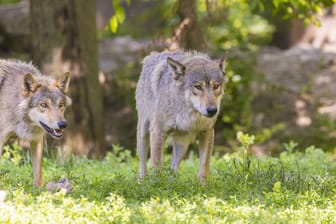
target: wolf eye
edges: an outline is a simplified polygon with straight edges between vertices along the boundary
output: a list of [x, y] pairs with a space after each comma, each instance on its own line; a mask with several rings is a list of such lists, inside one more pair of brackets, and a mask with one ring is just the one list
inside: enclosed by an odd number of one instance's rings
[[213, 89], [215, 89], [215, 90], [219, 88], [220, 85], [218, 84], [214, 84]]
[[202, 86], [198, 84], [193, 86], [195, 87], [193, 88], [199, 89], [197, 90], [202, 90]]
[[41, 103], [39, 104], [41, 108], [48, 108], [48, 105], [45, 103]]
[[65, 106], [64, 103], [60, 103], [59, 106], [59, 108], [63, 108]]

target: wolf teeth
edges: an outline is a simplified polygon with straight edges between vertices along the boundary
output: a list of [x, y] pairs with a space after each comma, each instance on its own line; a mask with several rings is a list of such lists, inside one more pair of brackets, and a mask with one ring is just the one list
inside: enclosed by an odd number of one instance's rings
[[55, 129], [53, 130], [54, 134], [58, 135], [62, 135], [62, 130], [60, 129]]
[[47, 133], [53, 137], [59, 138], [62, 137], [62, 130], [60, 129], [53, 129], [48, 126], [44, 123], [40, 121], [41, 126], [47, 131]]

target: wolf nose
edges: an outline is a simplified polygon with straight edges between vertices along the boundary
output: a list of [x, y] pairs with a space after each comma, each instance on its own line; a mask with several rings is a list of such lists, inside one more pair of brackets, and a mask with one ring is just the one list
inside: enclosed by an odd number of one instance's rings
[[217, 112], [217, 107], [211, 106], [212, 107], [207, 107], [207, 112], [209, 116], [214, 116]]
[[63, 121], [58, 121], [57, 124], [60, 129], [63, 129], [67, 127], [67, 122], [62, 120]]

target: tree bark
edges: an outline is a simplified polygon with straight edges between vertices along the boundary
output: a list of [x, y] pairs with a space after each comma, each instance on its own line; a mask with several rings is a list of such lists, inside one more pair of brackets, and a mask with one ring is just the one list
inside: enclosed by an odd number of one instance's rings
[[105, 153], [104, 141], [103, 100], [102, 90], [98, 78], [99, 67], [98, 66], [98, 57], [95, 16], [95, 1], [75, 0], [31, 0], [31, 20], [32, 42], [33, 61], [45, 74], [55, 74], [61, 72], [70, 71], [72, 75], [70, 87], [70, 96], [73, 100], [73, 104], [69, 109], [67, 116], [69, 123], [69, 130], [66, 131], [65, 140], [66, 148], [78, 154], [87, 155], [91, 158], [102, 158]]
[[198, 50], [203, 50], [206, 46], [204, 31], [202, 31], [201, 26], [197, 18], [196, 4], [196, 0], [178, 0], [176, 6], [176, 13], [179, 17], [181, 22], [180, 22], [179, 26], [175, 29], [174, 34], [180, 48]]

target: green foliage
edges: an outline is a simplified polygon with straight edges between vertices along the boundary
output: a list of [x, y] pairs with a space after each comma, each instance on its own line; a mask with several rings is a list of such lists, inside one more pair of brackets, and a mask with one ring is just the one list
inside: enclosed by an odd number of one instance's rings
[[[16, 142], [10, 146], [8, 145], [4, 146], [4, 152], [2, 156], [2, 158], [6, 159], [13, 163], [13, 164], [18, 165], [23, 161], [23, 150]], [[27, 162], [25, 159], [25, 163]]]
[[[129, 9], [124, 6], [126, 18], [124, 22], [119, 24], [118, 23], [117, 32], [111, 32], [111, 29], [106, 30], [104, 34], [105, 36], [124, 35], [128, 35], [138, 39], [146, 38], [161, 37], [159, 38], [170, 37], [173, 32], [173, 25], [177, 23], [177, 18], [174, 12], [174, 6], [175, 0], [163, 0], [161, 1], [142, 1], [138, 9], [134, 9], [133, 13], [126, 11]], [[134, 2], [130, 4], [137, 4], [137, 2]]]
[[20, 0], [0, 0], [0, 5], [3, 4], [12, 4], [20, 2]]
[[[164, 168], [155, 175], [150, 175], [140, 182], [137, 179], [137, 171], [138, 161], [130, 155], [128, 151], [116, 146], [112, 150], [102, 162], [73, 157], [64, 165], [52, 160], [45, 158], [43, 170], [46, 182], [57, 180], [61, 177], [67, 177], [74, 186], [73, 191], [67, 195], [63, 190], [57, 193], [50, 193], [42, 189], [31, 188], [32, 177], [30, 165], [23, 162], [24, 158], [19, 154], [12, 154], [12, 149], [6, 148], [6, 153], [11, 152], [12, 156], [0, 159], [0, 188], [8, 194], [6, 201], [0, 201], [0, 223], [7, 223], [229, 223], [233, 222], [244, 223], [328, 223], [335, 222], [336, 165], [323, 151], [314, 147], [308, 147], [303, 153], [293, 152], [299, 146], [294, 142], [286, 144], [287, 151], [281, 154], [280, 158], [271, 158], [267, 157], [258, 159], [250, 157], [250, 166], [248, 170], [243, 169], [243, 164], [237, 162], [244, 158], [236, 154], [223, 157], [214, 157], [211, 164], [211, 176], [206, 186], [200, 185], [196, 177], [199, 161], [192, 152], [188, 159], [182, 162], [180, 171], [177, 175], [172, 170]], [[241, 133], [236, 135], [246, 150], [253, 141], [253, 136]], [[169, 156], [165, 156], [165, 168], [169, 162]]]
[[[211, 49], [223, 50], [235, 48], [254, 49], [258, 46], [269, 41], [274, 30], [274, 19], [270, 17], [281, 17], [282, 19], [295, 18], [301, 19], [308, 23], [312, 22], [318, 25], [317, 14], [321, 14], [324, 8], [332, 6], [336, 0], [328, 0], [308, 1], [296, 0], [292, 1], [286, 0], [254, 0], [250, 1], [244, 0], [229, 0], [211, 1], [197, 0], [197, 17], [205, 33], [208, 44]], [[110, 32], [115, 33], [133, 35], [138, 37], [149, 36], [159, 36], [163, 37], [172, 35], [174, 27], [177, 27], [180, 21], [174, 10], [174, 5], [177, 1], [171, 0], [160, 1], [160, 4], [152, 3], [142, 14], [137, 14], [137, 18], [127, 18], [125, 21], [125, 9], [120, 5], [119, 0], [113, 0], [113, 5], [115, 12], [110, 21]], [[120, 32], [117, 32], [121, 23], [124, 23]], [[153, 25], [156, 28], [152, 29]]]
[[[112, 2], [113, 8], [115, 13], [114, 14], [110, 19], [109, 26], [110, 30], [112, 33], [116, 33], [118, 29], [118, 26], [124, 22], [125, 20], [125, 10], [123, 6], [121, 6], [120, 1], [121, 0], [113, 0]], [[128, 6], [131, 2], [131, 0], [127, 0], [126, 2]]]
[[294, 18], [303, 20], [306, 24], [311, 23], [319, 25], [318, 15], [321, 15], [324, 9], [330, 7], [335, 4], [336, 0], [320, 0], [314, 1], [292, 0], [248, 0], [232, 0], [210, 1], [198, 0], [198, 7], [200, 20], [207, 28], [207, 36], [209, 43], [214, 44], [215, 49], [230, 49], [234, 48], [255, 49], [256, 47], [269, 41], [274, 30], [274, 19], [270, 17], [280, 17], [284, 20]]
[[[324, 9], [330, 7], [334, 4], [336, 3], [336, 0], [320, 0], [314, 1], [292, 0], [277, 0], [267, 1], [267, 0], [262, 3], [266, 5], [272, 4], [273, 8], [272, 12], [274, 13], [272, 14], [278, 14], [283, 15], [284, 20], [285, 19], [292, 18], [303, 19], [306, 24], [313, 22], [314, 24], [319, 25], [319, 23], [318, 19], [315, 15], [321, 15], [323, 10]], [[261, 7], [264, 9], [264, 6]]]
[[[227, 142], [232, 148], [236, 148], [236, 132], [241, 131], [245, 132], [250, 131], [251, 127], [252, 103], [255, 97], [255, 95], [252, 86], [255, 83], [261, 84], [263, 81], [260, 76], [252, 69], [255, 66], [254, 53], [252, 52], [244, 54], [246, 55], [242, 61], [242, 55], [231, 55], [229, 52], [229, 57], [227, 61], [226, 72], [226, 77], [225, 94], [223, 98], [221, 107], [222, 115], [217, 121], [216, 126], [216, 130], [223, 130], [223, 139], [227, 139], [231, 142]], [[258, 139], [262, 139], [257, 135]]]
[[[210, 13], [206, 5], [206, 1], [201, 0], [197, 2], [197, 14], [200, 23], [205, 33], [210, 48], [219, 50], [224, 49], [239, 48], [243, 48], [247, 49], [254, 48], [259, 44], [267, 42], [270, 38], [273, 31], [272, 25], [259, 15], [253, 11], [255, 7], [250, 7], [250, 3], [244, 0], [238, 1], [234, 0], [224, 1], [218, 1], [219, 7], [214, 6], [216, 10], [215, 14], [221, 16], [213, 17]], [[175, 13], [175, 8], [176, 0], [164, 0], [159, 2], [143, 3], [143, 7], [148, 7], [140, 13], [137, 13], [135, 17], [131, 15], [125, 19], [125, 8], [120, 5], [119, 0], [113, 0], [113, 7], [116, 13], [111, 17], [108, 30], [113, 34], [122, 35], [131, 35], [138, 38], [149, 37], [156, 37], [163, 38], [172, 36], [174, 28], [177, 27], [180, 21], [178, 17]]]
[[247, 152], [249, 148], [254, 142], [255, 136], [247, 134], [245, 134], [242, 132], [238, 132], [237, 134], [237, 138], [240, 143], [241, 143], [242, 147], [243, 150]]
[[238, 147], [239, 156], [243, 158], [243, 160], [236, 159], [242, 165], [243, 169], [244, 172], [248, 172], [250, 168], [251, 162], [250, 156], [249, 155], [249, 151], [250, 147], [254, 142], [255, 137], [254, 135], [244, 134], [244, 133], [239, 131], [237, 134], [237, 137], [238, 141], [241, 145], [241, 147]]
[[207, 31], [206, 34], [209, 41], [209, 45], [215, 49], [222, 49], [222, 50], [235, 48], [250, 49], [254, 49], [261, 44], [267, 43], [270, 39], [273, 32], [274, 28], [267, 20], [255, 12], [255, 8], [251, 5], [251, 1], [241, 0], [229, 0], [225, 1], [220, 1], [216, 3], [213, 3], [216, 9], [213, 13], [217, 15], [214, 19], [208, 9], [208, 8], [202, 5], [206, 1], [199, 1], [201, 6], [199, 8], [201, 15], [206, 15], [206, 17], [202, 19], [208, 22], [206, 27]]

